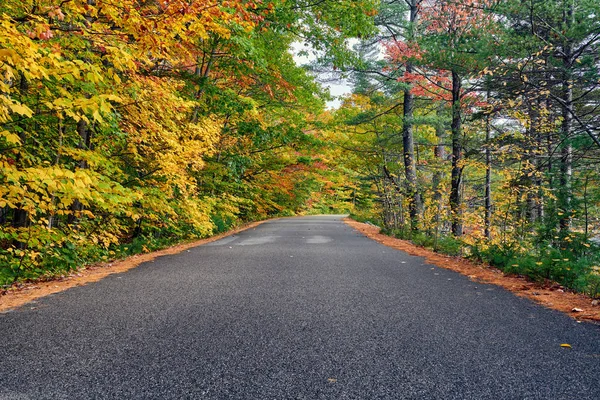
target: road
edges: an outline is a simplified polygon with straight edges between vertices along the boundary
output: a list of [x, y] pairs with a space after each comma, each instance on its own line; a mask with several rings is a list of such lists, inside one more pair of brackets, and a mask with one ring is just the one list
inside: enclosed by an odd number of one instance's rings
[[[47, 297], [0, 316], [0, 399], [579, 399], [600, 399], [600, 325], [576, 322], [562, 314], [541, 307], [497, 287], [475, 283], [460, 274], [425, 264], [424, 260], [371, 241], [344, 224], [338, 215], [274, 220], [247, 231], [171, 256], [165, 256], [124, 273]], [[561, 343], [570, 343], [571, 349], [559, 347]]]

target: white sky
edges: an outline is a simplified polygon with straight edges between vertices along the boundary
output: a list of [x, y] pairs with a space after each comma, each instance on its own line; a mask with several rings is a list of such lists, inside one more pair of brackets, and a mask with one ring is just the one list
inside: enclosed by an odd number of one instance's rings
[[[327, 102], [327, 107], [331, 109], [338, 108], [341, 104], [339, 97], [347, 95], [351, 93], [352, 88], [348, 81], [342, 79], [337, 82], [321, 82], [322, 86], [328, 88], [332, 96], [336, 97], [334, 100]], [[303, 50], [309, 49], [301, 43], [293, 42], [290, 50], [297, 65], [301, 66], [309, 63], [315, 60], [315, 55], [297, 55]]]

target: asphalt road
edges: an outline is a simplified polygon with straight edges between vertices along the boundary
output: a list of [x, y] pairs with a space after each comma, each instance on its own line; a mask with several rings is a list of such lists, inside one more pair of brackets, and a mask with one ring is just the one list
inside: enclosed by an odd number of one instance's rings
[[[162, 257], [130, 271], [38, 300], [14, 311], [0, 315], [0, 399], [390, 399], [600, 399], [600, 326], [577, 322], [557, 312], [550, 311], [494, 286], [475, 283], [458, 274], [425, 264], [422, 258], [410, 256], [367, 239], [333, 216], [282, 219], [266, 223], [256, 228], [176, 255]], [[560, 343], [571, 343], [572, 349], [560, 348]]]

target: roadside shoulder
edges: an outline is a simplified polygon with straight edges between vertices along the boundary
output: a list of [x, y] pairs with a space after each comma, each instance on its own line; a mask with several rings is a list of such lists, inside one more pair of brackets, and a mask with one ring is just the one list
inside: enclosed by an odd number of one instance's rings
[[424, 257], [429, 264], [457, 272], [467, 276], [473, 281], [496, 285], [508, 290], [521, 297], [527, 298], [548, 308], [563, 312], [577, 320], [600, 322], [600, 306], [594, 306], [590, 297], [572, 292], [564, 291], [553, 286], [548, 287], [528, 280], [524, 277], [504, 275], [502, 271], [486, 265], [478, 264], [463, 258], [444, 255], [415, 245], [408, 241], [391, 237], [380, 233], [380, 228], [371, 224], [361, 223], [345, 217], [344, 222], [366, 236], [389, 247], [403, 251], [411, 255]]
[[251, 222], [233, 230], [207, 238], [172, 246], [165, 249], [149, 253], [134, 255], [124, 259], [100, 263], [81, 268], [64, 277], [43, 281], [23, 283], [16, 287], [9, 288], [4, 294], [0, 295], [0, 313], [16, 308], [36, 299], [55, 293], [61, 292], [75, 286], [82, 286], [102, 279], [109, 275], [125, 272], [138, 266], [143, 263], [151, 261], [160, 256], [177, 254], [194, 247], [200, 246], [246, 230], [254, 228], [267, 221]]

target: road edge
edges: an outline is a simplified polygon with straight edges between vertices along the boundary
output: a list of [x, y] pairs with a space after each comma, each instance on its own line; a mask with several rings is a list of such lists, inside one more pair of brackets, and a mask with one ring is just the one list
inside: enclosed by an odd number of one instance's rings
[[134, 255], [123, 259], [95, 264], [81, 268], [65, 276], [50, 280], [27, 283], [23, 283], [20, 287], [10, 288], [4, 294], [0, 295], [0, 313], [9, 312], [30, 302], [48, 295], [64, 291], [70, 288], [96, 282], [110, 275], [122, 273], [137, 267], [143, 263], [151, 261], [160, 256], [177, 254], [189, 249], [203, 245], [256, 227], [272, 219], [245, 224], [238, 228], [207, 238], [179, 244], [154, 252]]
[[506, 275], [501, 271], [490, 266], [476, 263], [460, 257], [453, 257], [434, 252], [405, 240], [395, 238], [380, 233], [380, 227], [356, 221], [348, 217], [342, 220], [348, 225], [369, 238], [389, 247], [406, 252], [411, 255], [424, 257], [428, 263], [439, 267], [457, 272], [470, 278], [472, 281], [499, 286], [511, 292], [520, 297], [526, 298], [547, 308], [559, 311], [579, 321], [600, 323], [600, 306], [592, 305], [592, 298], [584, 295], [547, 287], [532, 282], [523, 277]]

